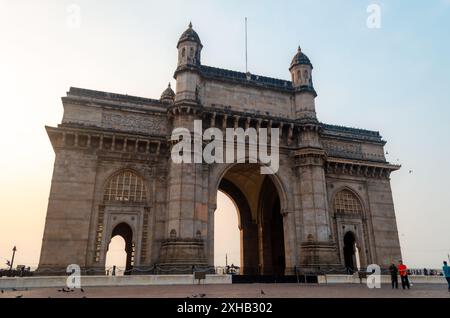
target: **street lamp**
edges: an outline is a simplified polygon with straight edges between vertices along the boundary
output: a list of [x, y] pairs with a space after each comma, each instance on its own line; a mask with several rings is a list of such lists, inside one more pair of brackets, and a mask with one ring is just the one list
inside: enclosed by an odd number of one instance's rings
[[15, 254], [17, 250], [16, 246], [14, 246], [12, 250], [13, 251], [12, 258], [10, 264], [10, 268], [9, 270], [11, 273], [13, 266]]

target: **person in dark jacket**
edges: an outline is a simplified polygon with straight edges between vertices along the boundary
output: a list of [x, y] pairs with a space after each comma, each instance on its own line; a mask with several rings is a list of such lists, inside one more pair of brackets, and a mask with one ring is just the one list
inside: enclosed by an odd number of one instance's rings
[[395, 264], [391, 264], [389, 268], [390, 273], [391, 277], [391, 281], [392, 289], [396, 288], [397, 290], [398, 288], [398, 270], [396, 265]]

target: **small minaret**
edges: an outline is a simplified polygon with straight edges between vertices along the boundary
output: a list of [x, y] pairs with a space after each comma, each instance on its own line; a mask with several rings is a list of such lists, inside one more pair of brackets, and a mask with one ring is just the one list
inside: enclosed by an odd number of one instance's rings
[[163, 92], [160, 98], [160, 101], [164, 104], [173, 104], [175, 98], [175, 94], [171, 87], [171, 85], [169, 82], [168, 86]]
[[203, 46], [198, 35], [193, 28], [192, 23], [189, 23], [188, 29], [182, 34], [179, 40], [177, 45], [178, 53], [178, 66], [187, 66], [185, 65], [193, 66], [197, 66], [201, 64], [201, 51]]
[[177, 68], [174, 75], [177, 84], [176, 87], [176, 95], [175, 102], [183, 101], [196, 103], [198, 98], [198, 83], [201, 81], [198, 73], [201, 63], [201, 51], [203, 46], [199, 37], [193, 28], [192, 23], [189, 23], [188, 29], [182, 33], [177, 45], [178, 53], [178, 59]]
[[289, 69], [291, 73], [293, 86], [295, 90], [295, 118], [305, 120], [309, 119], [316, 120], [315, 105], [314, 100], [317, 95], [314, 89], [312, 79], [312, 71], [313, 67], [309, 59], [301, 50], [300, 45], [297, 52], [292, 61]]

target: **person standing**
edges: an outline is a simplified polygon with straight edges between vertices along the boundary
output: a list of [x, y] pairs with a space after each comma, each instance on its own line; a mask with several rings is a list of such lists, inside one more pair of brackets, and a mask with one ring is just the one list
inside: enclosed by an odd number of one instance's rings
[[396, 288], [397, 290], [398, 288], [398, 270], [396, 266], [392, 263], [389, 268], [390, 273], [391, 277], [391, 281], [392, 289]]
[[399, 262], [398, 269], [401, 279], [402, 287], [404, 290], [406, 286], [407, 287], [409, 291], [410, 288], [410, 285], [408, 277], [408, 269], [406, 265], [400, 260]]
[[445, 260], [443, 263], [443, 274], [447, 281], [448, 285], [448, 290], [450, 293], [450, 268]]

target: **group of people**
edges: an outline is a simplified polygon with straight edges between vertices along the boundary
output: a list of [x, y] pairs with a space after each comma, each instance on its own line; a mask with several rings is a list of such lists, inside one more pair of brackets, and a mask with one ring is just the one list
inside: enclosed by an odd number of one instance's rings
[[406, 265], [401, 261], [400, 260], [398, 266], [394, 265], [396, 264], [391, 264], [389, 268], [389, 269], [391, 276], [391, 283], [393, 290], [394, 288], [398, 289], [398, 275], [400, 274], [401, 281], [402, 287], [403, 289], [407, 288], [410, 289], [410, 283], [408, 277], [408, 269]]
[[[391, 283], [393, 290], [394, 288], [398, 289], [398, 275], [400, 275], [402, 287], [404, 289], [410, 289], [410, 284], [408, 276], [409, 275], [407, 266], [401, 261], [399, 261], [398, 265], [392, 264], [390, 265], [389, 269], [391, 276]], [[444, 261], [443, 264], [443, 275], [446, 279], [448, 284], [448, 290], [450, 293], [450, 267], [446, 261]]]

